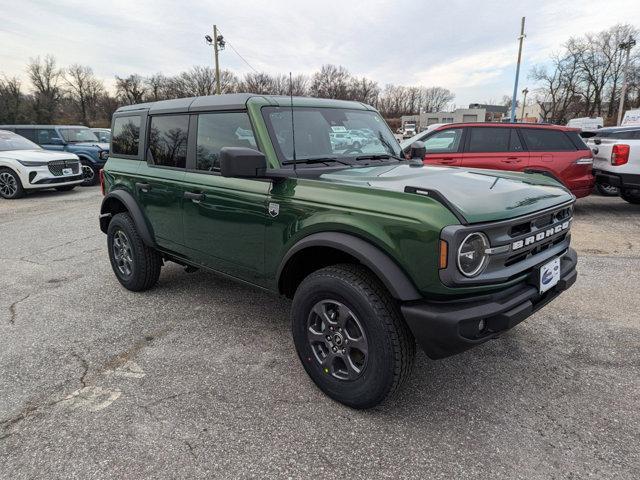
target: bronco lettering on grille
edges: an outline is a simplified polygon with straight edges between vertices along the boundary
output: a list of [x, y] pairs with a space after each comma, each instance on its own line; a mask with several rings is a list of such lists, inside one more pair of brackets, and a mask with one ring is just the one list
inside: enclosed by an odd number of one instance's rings
[[568, 229], [570, 225], [570, 220], [567, 221], [533, 235], [526, 237], [526, 238], [512, 243], [512, 250], [517, 250], [522, 248], [526, 246], [532, 245], [541, 241], [551, 236], [561, 232]]

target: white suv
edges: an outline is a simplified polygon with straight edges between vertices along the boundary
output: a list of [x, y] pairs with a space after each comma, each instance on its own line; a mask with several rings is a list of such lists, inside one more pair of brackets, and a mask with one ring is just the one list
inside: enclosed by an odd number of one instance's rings
[[70, 190], [82, 183], [83, 179], [80, 161], [76, 155], [66, 152], [55, 152], [43, 149], [36, 144], [17, 134], [4, 130], [0, 130], [0, 197], [7, 199], [14, 199], [23, 196], [26, 190], [53, 188], [62, 191]]
[[596, 181], [599, 186], [617, 187], [620, 191], [620, 196], [629, 203], [640, 204], [640, 126], [632, 126], [630, 127], [613, 127], [600, 129], [595, 136], [584, 140], [593, 151], [593, 173], [596, 177]]

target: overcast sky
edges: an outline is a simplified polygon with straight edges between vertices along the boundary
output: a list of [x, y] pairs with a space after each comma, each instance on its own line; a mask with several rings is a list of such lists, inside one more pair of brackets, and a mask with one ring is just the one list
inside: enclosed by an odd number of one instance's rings
[[[567, 0], [479, 1], [446, 0], [372, 1], [325, 0], [312, 2], [287, 0], [252, 1], [234, 0], [197, 1], [193, 0], [44, 1], [0, 0], [0, 74], [24, 77], [27, 60], [38, 55], [53, 54], [61, 65], [79, 63], [91, 66], [96, 74], [111, 87], [114, 75], [126, 76], [132, 73], [147, 75], [159, 72], [170, 75], [197, 65], [212, 64], [212, 49], [205, 44], [203, 37], [217, 23], [228, 42], [257, 70], [271, 72], [311, 73], [325, 63], [341, 64], [355, 75], [371, 77], [382, 86], [387, 83], [430, 86], [439, 85], [453, 90], [457, 105], [500, 99], [512, 91], [520, 20], [523, 15], [527, 18], [523, 68], [519, 88], [534, 86], [526, 77], [532, 65], [542, 63], [570, 37], [604, 29], [618, 22], [628, 22], [640, 28], [640, 0]], [[228, 47], [220, 56], [222, 66], [241, 74], [251, 69]]]

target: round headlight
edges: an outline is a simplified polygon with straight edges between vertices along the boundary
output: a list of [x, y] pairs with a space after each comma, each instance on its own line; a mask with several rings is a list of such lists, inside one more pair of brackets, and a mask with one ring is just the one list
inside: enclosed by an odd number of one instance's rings
[[108, 152], [106, 151], [101, 151], [99, 154], [100, 159], [105, 160], [108, 158]]
[[457, 261], [458, 267], [461, 273], [468, 277], [473, 277], [481, 273], [486, 266], [489, 257], [486, 252], [489, 247], [489, 243], [486, 236], [482, 233], [472, 233], [467, 236], [459, 247], [458, 252]]

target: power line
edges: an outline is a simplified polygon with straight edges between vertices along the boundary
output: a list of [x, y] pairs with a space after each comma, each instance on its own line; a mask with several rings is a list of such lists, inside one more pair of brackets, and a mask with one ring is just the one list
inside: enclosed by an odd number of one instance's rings
[[[256, 73], [260, 73], [243, 57], [227, 39], [225, 39], [227, 45], [229, 45], [234, 52]], [[218, 30], [222, 35], [222, 33], [218, 28]]]

